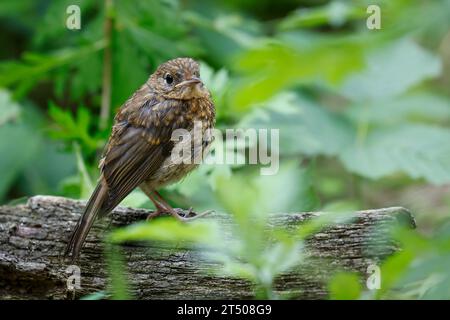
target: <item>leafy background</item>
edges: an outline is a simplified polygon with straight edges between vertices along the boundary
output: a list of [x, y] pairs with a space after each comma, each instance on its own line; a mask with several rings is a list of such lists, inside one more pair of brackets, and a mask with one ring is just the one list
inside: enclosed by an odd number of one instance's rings
[[[202, 62], [201, 74], [216, 102], [218, 128], [280, 128], [280, 173], [271, 177], [259, 177], [257, 166], [204, 165], [181, 182], [167, 188], [163, 193], [174, 206], [230, 212], [238, 223], [233, 251], [216, 256], [225, 266], [220, 272], [246, 278], [255, 282], [255, 296], [270, 298], [277, 297], [271, 286], [275, 276], [301, 262], [301, 238], [277, 234], [275, 244], [266, 243], [263, 227], [268, 212], [315, 210], [342, 211], [399, 205], [412, 209], [420, 227], [414, 232], [398, 231], [395, 235], [406, 249], [384, 263], [382, 289], [374, 293], [365, 291], [357, 275], [339, 273], [330, 284], [331, 298], [450, 298], [450, 193], [450, 0], [329, 1], [295, 0], [207, 1], [195, 0], [177, 1], [7, 0], [0, 3], [1, 44], [0, 63], [0, 203], [18, 203], [33, 194], [52, 194], [84, 199], [88, 197], [98, 175], [97, 160], [108, 135], [114, 112], [148, 77], [161, 62], [179, 56], [191, 56]], [[139, 225], [112, 235], [115, 242], [139, 236], [164, 241], [181, 234], [185, 240], [220, 245], [221, 239], [212, 240], [216, 226], [198, 225], [181, 227], [169, 221], [162, 221], [157, 227], [167, 233], [163, 238], [150, 224]], [[67, 6], [79, 4], [82, 14], [82, 30], [69, 30], [65, 27]], [[382, 30], [368, 30], [366, 26], [368, 4], [378, 4], [382, 11]], [[140, 191], [135, 191], [121, 204], [151, 208], [151, 204]], [[110, 111], [101, 119], [102, 91], [111, 86]], [[111, 68], [111, 76], [103, 77], [104, 68]], [[105, 50], [111, 53], [111, 62], [105, 57]], [[257, 225], [250, 224], [249, 219], [258, 219]], [[112, 32], [104, 32], [109, 23]]]

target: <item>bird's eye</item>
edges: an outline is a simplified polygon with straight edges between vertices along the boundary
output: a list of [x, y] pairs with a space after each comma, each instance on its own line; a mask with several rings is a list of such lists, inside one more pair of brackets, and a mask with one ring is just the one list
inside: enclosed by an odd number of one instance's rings
[[168, 85], [169, 83], [169, 85], [173, 83], [174, 79], [173, 79], [172, 75], [171, 75], [167, 73], [164, 77], [165, 80]]

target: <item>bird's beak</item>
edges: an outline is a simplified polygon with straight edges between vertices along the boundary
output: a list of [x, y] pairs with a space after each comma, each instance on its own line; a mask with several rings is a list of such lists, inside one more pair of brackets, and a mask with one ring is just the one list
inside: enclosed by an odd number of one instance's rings
[[186, 80], [176, 85], [175, 87], [180, 87], [189, 85], [194, 84], [200, 83], [202, 82], [200, 78], [194, 77], [190, 78], [192, 79]]

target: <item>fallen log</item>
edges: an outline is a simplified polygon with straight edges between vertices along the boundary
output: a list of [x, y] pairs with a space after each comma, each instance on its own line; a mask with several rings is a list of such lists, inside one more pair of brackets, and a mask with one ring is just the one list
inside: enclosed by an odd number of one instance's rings
[[[144, 219], [149, 214], [149, 210], [119, 207], [107, 218], [97, 221], [88, 237], [80, 259], [77, 263], [81, 271], [81, 289], [73, 291], [68, 289], [67, 280], [73, 270], [67, 269], [70, 262], [60, 258], [67, 239], [84, 206], [84, 202], [54, 196], [34, 196], [25, 204], [14, 206], [0, 206], [0, 299], [70, 299], [107, 289], [108, 274], [103, 255], [102, 238], [108, 228], [126, 225]], [[365, 277], [369, 265], [378, 263], [399, 249], [389, 235], [390, 226], [400, 224], [415, 228], [414, 219], [407, 209], [399, 207], [393, 207], [355, 212], [357, 218], [350, 223], [334, 225], [323, 230], [308, 239], [306, 243], [307, 262], [289, 272], [278, 277], [275, 286], [276, 292], [303, 299], [325, 299], [328, 295], [326, 283], [330, 275], [338, 269], [357, 272]], [[240, 299], [253, 297], [252, 286], [247, 281], [219, 276], [209, 271], [217, 265], [207, 260], [193, 248], [166, 246], [150, 242], [147, 246], [127, 244], [120, 248], [124, 256], [133, 297], [137, 299]], [[315, 217], [321, 213], [286, 213], [271, 216], [269, 224], [294, 228], [304, 221]], [[206, 219], [217, 219], [224, 230], [231, 230], [233, 222], [229, 215], [213, 213]]]

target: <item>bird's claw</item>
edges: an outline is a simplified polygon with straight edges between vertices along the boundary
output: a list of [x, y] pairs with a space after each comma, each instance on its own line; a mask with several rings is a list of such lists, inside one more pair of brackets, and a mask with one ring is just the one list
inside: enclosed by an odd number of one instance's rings
[[168, 212], [160, 210], [157, 210], [148, 215], [146, 219], [148, 221], [158, 216], [166, 214], [170, 214], [176, 218], [177, 219], [184, 222], [189, 221], [205, 216], [215, 211], [213, 210], [208, 210], [204, 212], [198, 214], [194, 212], [192, 207], [187, 210], [184, 210], [180, 208], [175, 208], [174, 207], [173, 212], [168, 211]]
[[198, 214], [195, 212], [194, 212], [192, 207], [187, 210], [179, 209], [181, 208], [174, 209], [176, 212], [178, 216], [179, 220], [184, 221], [188, 221], [192, 220], [205, 216], [215, 211], [213, 210], [208, 210], [204, 212]]

